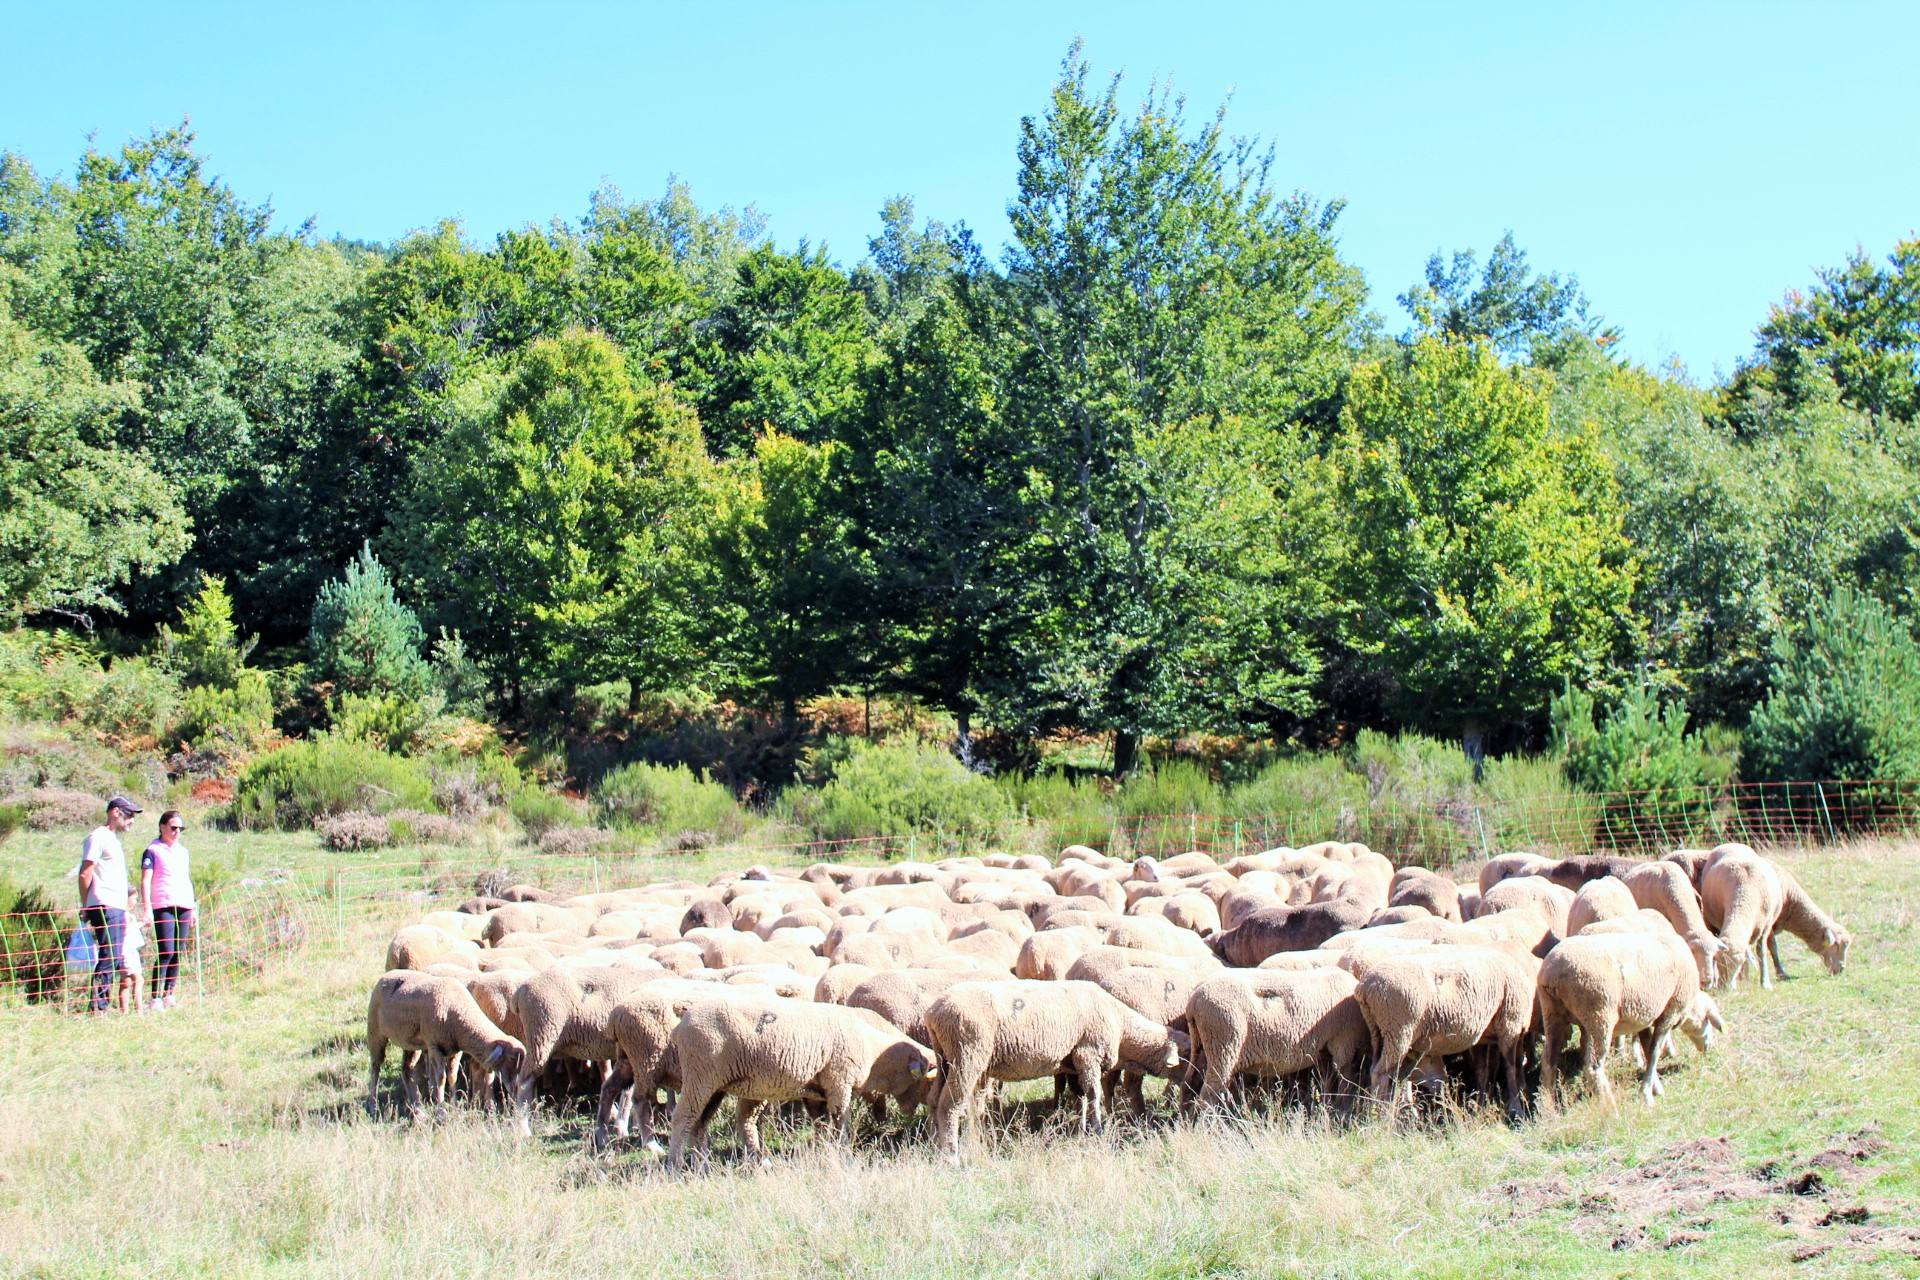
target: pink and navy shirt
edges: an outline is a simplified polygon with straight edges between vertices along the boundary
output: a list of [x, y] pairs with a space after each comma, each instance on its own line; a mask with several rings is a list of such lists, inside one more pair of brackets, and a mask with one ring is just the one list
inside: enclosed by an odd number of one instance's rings
[[171, 845], [157, 839], [145, 849], [141, 861], [142, 871], [152, 871], [152, 879], [150, 907], [194, 908], [196, 904], [190, 876], [189, 852], [183, 844], [177, 842]]

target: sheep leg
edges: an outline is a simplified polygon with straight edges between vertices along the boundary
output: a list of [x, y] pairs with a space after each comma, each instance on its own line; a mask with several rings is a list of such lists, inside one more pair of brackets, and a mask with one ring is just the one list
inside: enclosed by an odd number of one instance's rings
[[1775, 975], [1781, 979], [1789, 979], [1789, 975], [1782, 964], [1778, 947], [1779, 929], [1768, 934], [1767, 945]]
[[688, 1139], [696, 1138], [702, 1141], [702, 1166], [706, 1164], [704, 1142], [707, 1126], [722, 1094], [717, 1084], [701, 1081], [685, 1080], [673, 1112], [668, 1159], [669, 1169], [676, 1173], [682, 1170]]
[[1773, 986], [1772, 974], [1767, 962], [1766, 946], [1757, 936], [1751, 948], [1751, 955], [1758, 968], [1760, 976], [1760, 982], [1763, 989], [1771, 990]]
[[403, 1052], [401, 1067], [401, 1077], [405, 1109], [410, 1120], [418, 1121], [422, 1105], [419, 1077], [423, 1050], [408, 1050]]
[[1582, 1051], [1582, 1068], [1602, 1102], [1611, 1107], [1615, 1100], [1607, 1072], [1609, 1053], [1613, 1039], [1613, 1019], [1605, 1013], [1595, 1015], [1593, 1021], [1580, 1021], [1583, 1042]]
[[1080, 1049], [1070, 1057], [1083, 1093], [1081, 1108], [1081, 1133], [1098, 1132], [1104, 1129], [1104, 1117], [1101, 1103], [1103, 1066], [1092, 1049]]
[[1388, 1118], [1396, 1118], [1399, 1110], [1402, 1074], [1409, 1061], [1412, 1049], [1413, 1027], [1395, 1028], [1395, 1034], [1390, 1037], [1383, 1030], [1380, 1035], [1370, 1089], [1375, 1105], [1384, 1110]]
[[[944, 1059], [937, 1066], [942, 1081], [934, 1110], [933, 1121], [937, 1148], [955, 1161], [959, 1159], [959, 1131], [963, 1111], [971, 1111], [970, 1104], [979, 1085], [984, 1065]], [[970, 1129], [977, 1138], [977, 1126], [970, 1124]]]
[[1639, 1033], [1638, 1042], [1645, 1052], [1646, 1065], [1642, 1075], [1641, 1090], [1643, 1101], [1649, 1106], [1654, 1105], [1659, 1094], [1662, 1090], [1658, 1078], [1658, 1037], [1660, 1033], [1652, 1027]]
[[764, 1101], [742, 1098], [737, 1100], [737, 1116], [738, 1132], [744, 1155], [744, 1159], [748, 1164], [767, 1165], [771, 1163], [765, 1152], [760, 1127], [760, 1119], [765, 1106]]
[[[827, 1117], [834, 1127], [836, 1139], [843, 1146], [850, 1146], [852, 1141], [853, 1097], [852, 1081], [827, 1081], [825, 1091], [825, 1106]], [[883, 1097], [881, 1105], [885, 1106]]]
[[634, 1076], [630, 1064], [623, 1058], [618, 1066], [607, 1077], [601, 1086], [591, 1146], [595, 1150], [604, 1150], [609, 1142], [609, 1132], [613, 1129], [622, 1139], [628, 1136], [627, 1114], [633, 1098]]
[[1227, 1094], [1244, 1049], [1247, 1033], [1246, 1028], [1237, 1019], [1220, 1042], [1209, 1045], [1207, 1052], [1205, 1074], [1201, 1100], [1202, 1107], [1208, 1109], [1223, 1108], [1227, 1101]]
[[1525, 1093], [1525, 1041], [1523, 1036], [1499, 1048], [1505, 1065], [1505, 1081], [1507, 1112], [1511, 1120], [1517, 1122], [1525, 1117], [1527, 1110], [1527, 1101]]
[[531, 1137], [530, 1116], [537, 1073], [524, 1068], [513, 1081], [512, 1088], [518, 1133], [523, 1137]]
[[370, 1118], [378, 1119], [377, 1097], [379, 1080], [387, 1053], [388, 1041], [382, 1036], [374, 1035], [369, 1038], [368, 1046], [371, 1063], [370, 1068], [366, 1109]]

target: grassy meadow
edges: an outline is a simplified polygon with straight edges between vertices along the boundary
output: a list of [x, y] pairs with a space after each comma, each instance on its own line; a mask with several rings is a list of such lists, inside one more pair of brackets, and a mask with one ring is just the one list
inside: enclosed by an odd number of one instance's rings
[[[727, 1162], [732, 1127], [717, 1121], [715, 1173], [673, 1182], [639, 1149], [591, 1158], [582, 1148], [587, 1109], [540, 1115], [532, 1142], [517, 1141], [499, 1122], [466, 1111], [416, 1127], [363, 1115], [365, 994], [380, 965], [391, 913], [358, 910], [261, 977], [158, 1016], [94, 1020], [17, 1007], [0, 1010], [0, 1274], [39, 1276], [622, 1274], [834, 1276], [1540, 1275], [1737, 1276], [1920, 1275], [1920, 1092], [1915, 1086], [1920, 1027], [1908, 1004], [1920, 977], [1920, 845], [1877, 843], [1780, 855], [1857, 937], [1848, 972], [1830, 978], [1797, 942], [1782, 943], [1793, 978], [1769, 993], [1746, 985], [1723, 1002], [1731, 1032], [1705, 1060], [1685, 1050], [1656, 1110], [1629, 1099], [1610, 1113], [1587, 1101], [1516, 1129], [1479, 1114], [1441, 1125], [1334, 1130], [1287, 1115], [1122, 1127], [1087, 1139], [1051, 1120], [996, 1131], [960, 1170], [943, 1165], [915, 1136], [868, 1135], [849, 1153], [792, 1127], [772, 1168], [749, 1172]], [[10, 863], [59, 883], [65, 838], [33, 836], [8, 848]], [[309, 837], [277, 837], [285, 845], [230, 850], [244, 873], [313, 856]], [[201, 832], [209, 856], [227, 838]]]

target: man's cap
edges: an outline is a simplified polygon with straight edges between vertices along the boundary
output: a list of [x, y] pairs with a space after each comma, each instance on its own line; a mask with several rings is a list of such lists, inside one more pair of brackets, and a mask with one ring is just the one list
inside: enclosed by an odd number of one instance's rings
[[130, 815], [134, 815], [143, 812], [142, 808], [126, 797], [121, 795], [114, 795], [107, 803], [107, 809], [109, 813], [118, 810]]

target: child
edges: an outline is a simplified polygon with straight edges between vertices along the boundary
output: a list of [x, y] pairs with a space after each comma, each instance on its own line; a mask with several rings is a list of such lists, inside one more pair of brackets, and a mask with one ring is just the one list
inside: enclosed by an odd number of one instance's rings
[[122, 959], [124, 964], [116, 995], [116, 1008], [122, 1012], [140, 1012], [146, 1010], [143, 1002], [144, 976], [140, 962], [140, 953], [143, 943], [143, 934], [137, 914], [129, 912], [126, 921]]

